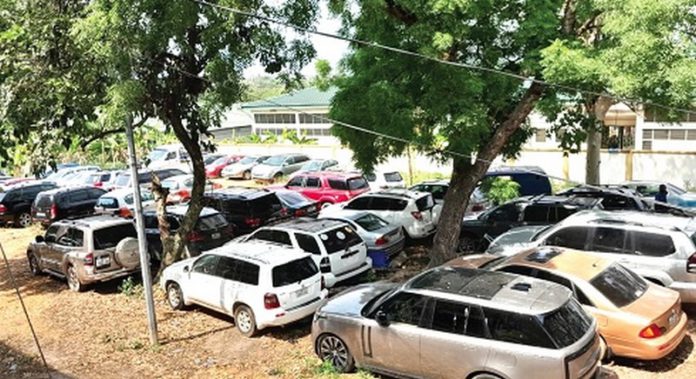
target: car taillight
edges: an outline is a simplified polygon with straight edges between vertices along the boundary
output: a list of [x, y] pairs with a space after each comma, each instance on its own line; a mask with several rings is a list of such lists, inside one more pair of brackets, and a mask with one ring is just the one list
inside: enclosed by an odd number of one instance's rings
[[302, 209], [297, 209], [295, 212], [295, 217], [302, 217], [307, 215], [307, 214], [306, 210]]
[[272, 309], [279, 308], [280, 306], [279, 301], [276, 295], [271, 293], [266, 293], [264, 296], [264, 305], [265, 309]]
[[5, 213], [7, 210], [6, 206], [2, 204], [0, 204], [0, 214], [3, 213]]
[[389, 240], [387, 236], [380, 236], [375, 242], [376, 245], [383, 245], [390, 241]]
[[100, 188], [103, 186], [103, 183], [101, 182], [96, 182], [92, 185], [95, 187]]
[[222, 187], [222, 185], [218, 183], [213, 183], [212, 185], [212, 189], [221, 189]]
[[421, 212], [417, 211], [413, 211], [415, 212], [411, 212], [411, 214], [416, 220], [421, 221], [423, 220], [423, 216]]
[[86, 266], [93, 266], [94, 262], [94, 257], [93, 253], [89, 253], [84, 257], [83, 262], [83, 264]]
[[321, 273], [330, 273], [331, 271], [331, 265], [330, 261], [328, 257], [324, 257], [320, 262], [320, 265], [319, 265]]
[[197, 231], [191, 231], [187, 236], [187, 240], [190, 242], [199, 242], [204, 240], [204, 238], [203, 234]]
[[[696, 273], [696, 253], [694, 253], [688, 258], [687, 263], [687, 272], [692, 273]], [[2, 209], [1, 207], [0, 210]]]
[[54, 219], [57, 218], [58, 212], [57, 206], [55, 203], [51, 205], [50, 212], [50, 219]]
[[119, 209], [118, 215], [122, 217], [127, 218], [132, 217], [132, 212], [127, 207], [123, 207]]
[[259, 227], [261, 223], [261, 219], [260, 218], [256, 218], [248, 217], [244, 219], [244, 223], [248, 226], [254, 228]]
[[653, 323], [647, 327], [642, 330], [639, 334], [639, 336], [643, 338], [650, 339], [660, 337], [663, 333], [662, 329], [660, 327]]

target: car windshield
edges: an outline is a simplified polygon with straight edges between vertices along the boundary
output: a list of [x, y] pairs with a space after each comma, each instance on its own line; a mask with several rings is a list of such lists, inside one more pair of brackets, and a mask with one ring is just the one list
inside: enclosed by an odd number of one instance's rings
[[267, 159], [263, 162], [263, 164], [271, 166], [280, 166], [286, 160], [286, 156], [274, 156]]
[[287, 263], [273, 268], [272, 273], [273, 287], [281, 287], [302, 281], [303, 280], [310, 278], [318, 274], [319, 270], [311, 257], [307, 257], [293, 261]]
[[594, 287], [616, 306], [620, 308], [629, 305], [642, 296], [648, 288], [647, 284], [641, 277], [629, 270], [619, 264], [613, 264], [593, 278], [590, 282]]
[[228, 160], [228, 157], [222, 156], [224, 157], [221, 157], [212, 162], [210, 165], [212, 165], [216, 166], [226, 164]]
[[329, 254], [345, 250], [355, 245], [360, 244], [362, 240], [353, 229], [346, 225], [347, 226], [340, 227], [319, 235], [321, 241]]
[[553, 312], [542, 316], [542, 323], [546, 331], [554, 341], [558, 348], [563, 348], [571, 345], [579, 340], [585, 335], [592, 325], [592, 320], [575, 299], [570, 299], [564, 306]]
[[215, 214], [200, 218], [196, 226], [197, 229], [201, 231], [205, 231], [219, 229], [228, 226], [228, 223], [224, 216], [220, 214]]
[[321, 169], [323, 161], [311, 161], [302, 166], [302, 170], [307, 171], [316, 171]]
[[246, 165], [247, 164], [251, 164], [255, 162], [257, 158], [256, 157], [252, 157], [248, 156], [239, 161], [238, 163]]
[[149, 160], [152, 161], [156, 161], [163, 160], [167, 157], [168, 153], [168, 151], [164, 149], [153, 149], [148, 156]]
[[355, 219], [355, 222], [367, 231], [374, 231], [384, 227], [388, 226], [388, 223], [384, 220], [375, 215], [369, 213]]
[[538, 228], [517, 228], [505, 233], [496, 239], [490, 246], [504, 246], [511, 245], [519, 243], [523, 243], [532, 241], [534, 237], [538, 234]]
[[130, 174], [124, 174], [118, 176], [116, 180], [115, 185], [121, 187], [125, 187], [129, 186], [130, 182]]
[[399, 172], [391, 172], [387, 173], [384, 173], [384, 177], [386, 182], [399, 182], [403, 180], [403, 179]]
[[137, 234], [133, 223], [126, 223], [100, 229], [94, 231], [94, 248], [97, 250], [101, 250], [116, 247], [119, 242], [125, 238], [130, 237], [137, 238]]
[[285, 192], [277, 192], [277, 196], [281, 199], [281, 201], [287, 205], [293, 206], [302, 204], [308, 202], [308, 199], [298, 193], [290, 191]]

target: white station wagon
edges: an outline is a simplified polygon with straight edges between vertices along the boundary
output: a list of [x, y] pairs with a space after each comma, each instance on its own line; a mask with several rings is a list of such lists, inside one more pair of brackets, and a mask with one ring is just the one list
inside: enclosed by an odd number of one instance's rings
[[328, 291], [324, 287], [323, 279], [316, 264], [309, 254], [279, 244], [264, 242], [253, 242], [242, 244], [228, 244], [209, 251], [198, 257], [185, 260], [174, 264], [164, 270], [160, 284], [167, 294], [168, 301], [171, 307], [178, 310], [194, 303], [232, 316], [240, 333], [248, 337], [253, 336], [257, 331], [268, 327], [285, 325], [312, 315], [328, 295]]

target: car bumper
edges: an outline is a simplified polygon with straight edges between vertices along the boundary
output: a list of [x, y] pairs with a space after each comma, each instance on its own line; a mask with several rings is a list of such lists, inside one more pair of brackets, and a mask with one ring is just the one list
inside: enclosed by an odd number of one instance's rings
[[233, 172], [223, 172], [221, 173], [221, 177], [226, 178], [231, 178], [229, 179], [236, 178], [243, 178], [244, 172], [245, 171], [240, 171], [242, 172], [231, 173]]
[[668, 287], [669, 288], [678, 292], [679, 292], [681, 299], [682, 303], [692, 303], [690, 304], [696, 303], [696, 282], [675, 282], [677, 281], [671, 283]]
[[6, 223], [13, 222], [14, 220], [14, 215], [6, 214], [1, 214], [0, 217], [0, 223]]
[[328, 290], [322, 290], [319, 297], [315, 298], [311, 302], [289, 310], [281, 308], [265, 311], [261, 314], [256, 316], [256, 320], [258, 329], [262, 329], [274, 326], [281, 326], [298, 321], [313, 315], [318, 308], [323, 305], [328, 296]]
[[683, 311], [677, 325], [668, 333], [655, 339], [626, 340], [616, 341], [606, 340], [614, 355], [626, 357], [643, 360], [658, 360], [663, 358], [668, 355], [676, 349], [682, 341], [686, 334], [688, 320], [686, 315]]
[[390, 245], [385, 247], [379, 247], [373, 246], [368, 248], [368, 253], [373, 253], [384, 252], [391, 257], [398, 254], [398, 253], [402, 252], [405, 246], [405, 238], [401, 238], [401, 239]]
[[423, 238], [427, 237], [435, 233], [436, 227], [434, 223], [427, 223], [429, 224], [416, 225], [412, 225], [407, 228], [406, 229], [409, 237], [414, 239]]
[[106, 272], [94, 273], [89, 273], [83, 270], [82, 271], [79, 279], [82, 284], [90, 284], [94, 283], [107, 281], [118, 278], [130, 275], [139, 271], [141, 267], [137, 267], [129, 270], [124, 268], [116, 270]]
[[330, 288], [341, 282], [349, 279], [359, 275], [371, 269], [372, 267], [372, 260], [370, 257], [366, 257], [366, 259], [364, 263], [357, 267], [348, 271], [336, 275], [332, 273], [323, 273], [326, 287]]

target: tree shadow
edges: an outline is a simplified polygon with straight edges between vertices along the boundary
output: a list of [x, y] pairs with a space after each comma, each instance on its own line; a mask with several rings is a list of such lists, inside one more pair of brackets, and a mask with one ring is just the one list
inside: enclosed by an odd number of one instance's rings
[[[30, 272], [28, 262], [25, 258], [14, 258], [8, 260], [11, 270], [21, 294], [24, 296], [30, 296], [38, 294], [53, 293], [57, 293], [67, 289], [65, 282], [61, 280], [48, 275], [35, 276]], [[14, 287], [7, 272], [7, 268], [4, 262], [0, 261], [0, 291], [14, 291]]]
[[47, 371], [43, 364], [38, 356], [31, 356], [17, 350], [0, 341], [0, 377], [8, 379], [74, 379], [74, 377], [57, 371], [49, 366]]
[[658, 373], [667, 372], [675, 369], [682, 364], [687, 361], [694, 348], [694, 344], [692, 338], [687, 334], [678, 347], [671, 353], [667, 356], [659, 360], [653, 361], [645, 361], [616, 357], [614, 361], [618, 365], [624, 366], [648, 372], [654, 372]]

